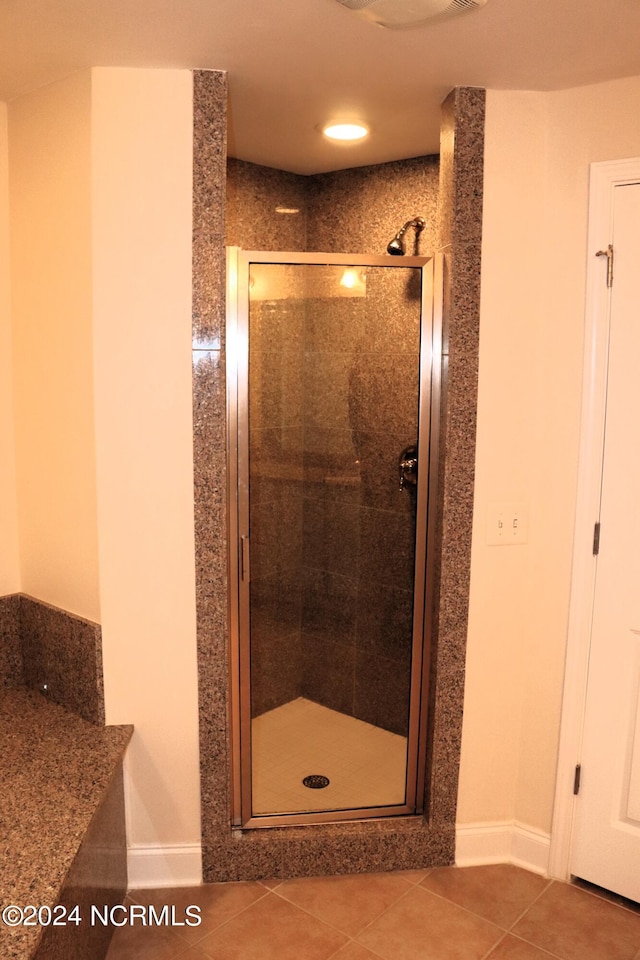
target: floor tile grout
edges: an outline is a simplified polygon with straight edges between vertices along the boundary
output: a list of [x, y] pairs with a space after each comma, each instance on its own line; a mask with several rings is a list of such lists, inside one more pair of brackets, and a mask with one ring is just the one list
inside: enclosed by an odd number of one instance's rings
[[[381, 912], [354, 935], [348, 934], [330, 922], [320, 917], [283, 896], [280, 897], [291, 905], [297, 906], [311, 917], [324, 923], [351, 940], [355, 940], [359, 936], [373, 923], [377, 921], [389, 909], [396, 904], [413, 889], [414, 889], [420, 884], [414, 884], [407, 880], [408, 889], [401, 894], [391, 903], [381, 911]], [[342, 949], [346, 944], [339, 948]], [[298, 878], [302, 880], [307, 878]]]
[[[514, 928], [533, 907], [539, 900], [551, 887], [555, 881], [551, 878], [544, 878], [548, 881], [540, 892], [522, 912], [511, 925], [508, 930], [512, 932]], [[519, 939], [523, 939], [521, 936]]]
[[[156, 944], [164, 946], [168, 942], [170, 953], [166, 960], [180, 960], [192, 951], [214, 960], [205, 944], [207, 938], [240, 918], [271, 894], [287, 904], [299, 913], [307, 916], [342, 938], [344, 942], [324, 959], [333, 960], [350, 944], [367, 951], [380, 960], [388, 960], [384, 952], [377, 948], [361, 942], [361, 936], [404, 900], [411, 891], [420, 887], [423, 891], [408, 909], [420, 909], [420, 897], [430, 895], [493, 927], [499, 937], [478, 960], [489, 960], [498, 953], [500, 946], [510, 937], [521, 944], [526, 944], [540, 953], [540, 957], [550, 960], [567, 960], [566, 951], [561, 954], [555, 953], [519, 933], [514, 932], [517, 926], [544, 896], [556, 885], [560, 887], [572, 886], [580, 894], [589, 894], [598, 901], [607, 903], [614, 908], [613, 919], [616, 906], [623, 910], [626, 916], [638, 917], [638, 913], [595, 892], [563, 881], [547, 877], [542, 888], [514, 920], [507, 924], [493, 920], [460, 903], [443, 893], [430, 889], [425, 883], [434, 868], [416, 868], [413, 872], [423, 874], [419, 879], [403, 877], [403, 871], [378, 871], [379, 876], [397, 877], [405, 881], [406, 888], [399, 894], [393, 893], [393, 899], [359, 930], [352, 935], [317, 913], [285, 896], [287, 880], [277, 880], [277, 887], [269, 888], [259, 881], [254, 881], [261, 887], [256, 898], [223, 921], [210, 926], [207, 931], [194, 937], [194, 930], [185, 941], [178, 930], [172, 932], [175, 936], [175, 941], [156, 940]], [[155, 955], [152, 938], [148, 948], [140, 951], [140, 960], [149, 960]], [[131, 903], [144, 902], [144, 896], [133, 897], [128, 891], [127, 898]], [[203, 887], [194, 885], [193, 889], [193, 902], [198, 903], [198, 891]], [[639, 948], [627, 960], [640, 960]], [[499, 893], [500, 887], [495, 887], [495, 900], [500, 899]], [[113, 960], [117, 960], [117, 947], [113, 954]], [[632, 941], [627, 945], [633, 949], [635, 945]], [[170, 951], [174, 945], [177, 952]], [[332, 878], [312, 878], [318, 880]], [[363, 878], [369, 875], [358, 874]], [[212, 912], [215, 917], [215, 905]]]
[[491, 920], [469, 908], [460, 904], [443, 894], [425, 887], [422, 887], [426, 892], [462, 910], [472, 916], [496, 927], [505, 933], [509, 932], [510, 928], [505, 927], [493, 920]]
[[491, 955], [509, 935], [509, 931], [504, 931], [503, 934], [496, 943], [493, 944], [480, 960], [490, 960]]
[[408, 895], [411, 891], [417, 889], [421, 883], [416, 884], [410, 884], [409, 889], [402, 894], [391, 904], [382, 911], [372, 920], [361, 929], [355, 937], [359, 937], [374, 923], [378, 921], [385, 913]]
[[[186, 948], [194, 947], [200, 944], [211, 934], [218, 930], [226, 924], [242, 915], [245, 911], [250, 909], [255, 904], [261, 901], [267, 896], [269, 892], [268, 888], [263, 888], [265, 892], [254, 900], [220, 923], [214, 926], [201, 936], [187, 943]], [[181, 936], [178, 932], [176, 936]], [[259, 881], [254, 881], [258, 883]]]
[[507, 931], [504, 936], [491, 950], [482, 960], [491, 960], [491, 954], [503, 941], [507, 937], [512, 937], [520, 942], [533, 947], [550, 960], [567, 960], [556, 954], [551, 952], [545, 948], [538, 945], [539, 944], [534, 944], [520, 936], [509, 931]]

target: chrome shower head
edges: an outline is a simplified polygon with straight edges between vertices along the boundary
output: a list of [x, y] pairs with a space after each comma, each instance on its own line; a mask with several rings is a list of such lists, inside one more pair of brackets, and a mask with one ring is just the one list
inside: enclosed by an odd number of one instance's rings
[[389, 243], [387, 247], [387, 253], [391, 255], [405, 255], [404, 236], [407, 229], [412, 226], [415, 227], [417, 238], [425, 226], [426, 222], [423, 217], [415, 217], [405, 223], [403, 227], [399, 230], [395, 236]]
[[404, 244], [400, 236], [395, 236], [389, 243], [387, 247], [387, 253], [391, 255], [404, 255], [405, 253]]

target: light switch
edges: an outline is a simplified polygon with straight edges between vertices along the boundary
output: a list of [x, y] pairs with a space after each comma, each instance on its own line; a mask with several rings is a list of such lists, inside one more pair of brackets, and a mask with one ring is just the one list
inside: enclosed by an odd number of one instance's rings
[[488, 505], [487, 516], [487, 545], [509, 545], [526, 543], [528, 539], [528, 504], [523, 502], [493, 502]]

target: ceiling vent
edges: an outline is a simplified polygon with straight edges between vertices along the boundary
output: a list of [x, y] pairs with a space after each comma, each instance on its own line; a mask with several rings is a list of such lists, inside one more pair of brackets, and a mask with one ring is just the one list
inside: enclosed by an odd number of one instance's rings
[[336, 0], [342, 5], [368, 20], [384, 27], [393, 28], [402, 28], [449, 18], [481, 8], [488, 0]]

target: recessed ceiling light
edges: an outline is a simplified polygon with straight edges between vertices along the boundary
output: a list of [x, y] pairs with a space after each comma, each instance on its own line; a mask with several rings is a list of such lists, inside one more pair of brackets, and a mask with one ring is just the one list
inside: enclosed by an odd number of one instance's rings
[[321, 129], [326, 138], [345, 142], [361, 140], [368, 135], [369, 131], [368, 127], [362, 123], [349, 122], [329, 123]]
[[278, 206], [274, 209], [277, 213], [282, 214], [294, 215], [300, 212], [299, 208], [290, 208], [282, 206]]

